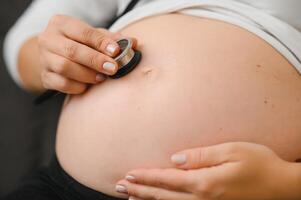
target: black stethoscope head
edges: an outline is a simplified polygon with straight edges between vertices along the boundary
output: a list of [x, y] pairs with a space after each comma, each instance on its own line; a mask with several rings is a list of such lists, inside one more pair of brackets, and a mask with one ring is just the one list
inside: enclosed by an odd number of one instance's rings
[[124, 38], [117, 41], [118, 46], [119, 44], [120, 50], [120, 54], [116, 57], [114, 59], [118, 64], [119, 68], [115, 75], [109, 76], [110, 78], [115, 79], [120, 78], [126, 75], [136, 68], [140, 61], [142, 56], [141, 52], [137, 50], [133, 50], [133, 44], [132, 40], [128, 38]]

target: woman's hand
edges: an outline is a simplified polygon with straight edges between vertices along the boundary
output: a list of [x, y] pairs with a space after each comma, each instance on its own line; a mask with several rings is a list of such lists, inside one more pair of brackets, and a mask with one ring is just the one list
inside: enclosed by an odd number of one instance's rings
[[53, 17], [52, 17], [45, 31], [39, 35], [38, 40], [40, 55], [40, 63], [42, 67], [41, 78], [43, 86], [47, 89], [52, 89], [71, 94], [79, 94], [85, 91], [87, 84], [95, 84], [104, 81], [106, 77], [105, 75], [114, 75], [118, 69], [118, 65], [112, 57], [116, 56], [120, 50], [116, 41], [120, 36], [120, 34], [115, 34], [103, 29], [96, 29], [77, 19], [66, 16], [58, 15]]
[[161, 200], [213, 200], [217, 199], [222, 200], [272, 200], [277, 199], [281, 200], [296, 199], [301, 199], [300, 181], [301, 167], [295, 163], [290, 163], [280, 159], [273, 151], [262, 145], [241, 142], [237, 143], [226, 143], [208, 147], [186, 150], [173, 155], [171, 159], [178, 169], [174, 168], [168, 169], [139, 169], [130, 171], [123, 180], [119, 181], [116, 186], [116, 190], [130, 195], [130, 199]]

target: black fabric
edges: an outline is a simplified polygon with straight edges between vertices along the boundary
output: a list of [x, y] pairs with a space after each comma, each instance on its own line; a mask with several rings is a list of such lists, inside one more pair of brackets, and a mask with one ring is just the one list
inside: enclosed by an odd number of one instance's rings
[[119, 17], [120, 18], [121, 17], [132, 10], [136, 5], [139, 1], [140, 0], [132, 0], [128, 5], [124, 11]]
[[[55, 134], [59, 115], [64, 97], [62, 95], [38, 107], [33, 105], [34, 95], [27, 93], [16, 85], [10, 77], [6, 69], [3, 59], [3, 40], [7, 32], [26, 8], [33, 0], [1, 0], [0, 3], [0, 92], [0, 169], [0, 197], [13, 190], [22, 177], [31, 172], [36, 170], [40, 167], [48, 164], [54, 152]], [[128, 10], [131, 10], [135, 2], [130, 5]]]
[[112, 197], [94, 190], [86, 187], [78, 182], [66, 173], [62, 168], [55, 157], [52, 161], [49, 167], [42, 168], [35, 173], [24, 180], [18, 189], [4, 197], [0, 200], [123, 200], [120, 198]]
[[132, 0], [127, 6], [123, 12], [118, 16], [111, 21], [108, 25], [107, 28], [109, 28], [120, 18], [129, 12], [134, 9], [134, 8], [139, 2], [139, 0]]
[[25, 8], [31, 3], [31, 0], [1, 0], [0, 3], [0, 164], [0, 196], [4, 195], [14, 189], [22, 177], [40, 167], [49, 163], [54, 152], [55, 132], [60, 111], [60, 106], [63, 100], [59, 98], [40, 107], [35, 107], [32, 103], [34, 95], [27, 93], [16, 85], [10, 77], [3, 60], [3, 40], [8, 30], [22, 13]]

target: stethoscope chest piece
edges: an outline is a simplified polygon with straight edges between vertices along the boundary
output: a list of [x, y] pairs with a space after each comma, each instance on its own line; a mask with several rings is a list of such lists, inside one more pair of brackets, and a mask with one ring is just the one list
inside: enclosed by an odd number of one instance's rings
[[118, 40], [117, 43], [119, 45], [121, 53], [116, 57], [114, 58], [117, 63], [118, 63], [119, 69], [114, 75], [110, 76], [109, 77], [113, 79], [117, 79], [122, 77], [134, 70], [141, 60], [142, 56], [141, 52], [137, 50], [133, 50], [133, 44], [131, 39], [129, 39], [125, 38], [125, 39]]
[[[132, 49], [133, 45], [131, 39], [122, 39], [118, 41], [117, 42], [120, 47], [121, 51], [121, 53], [115, 58], [114, 58], [117, 63], [118, 63], [119, 69], [115, 75], [109, 76], [109, 77], [113, 79], [117, 79], [122, 77], [130, 73], [139, 63], [141, 59], [142, 55], [140, 51]], [[48, 90], [34, 100], [34, 105], [38, 105], [44, 102], [50, 98], [59, 94], [61, 94], [60, 92], [53, 90]]]

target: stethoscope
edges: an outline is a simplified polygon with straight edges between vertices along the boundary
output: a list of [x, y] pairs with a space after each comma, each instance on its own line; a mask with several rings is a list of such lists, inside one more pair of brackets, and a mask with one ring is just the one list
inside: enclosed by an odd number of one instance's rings
[[[133, 49], [133, 43], [131, 39], [127, 38], [124, 38], [117, 41], [117, 43], [120, 48], [120, 52], [118, 56], [113, 59], [117, 62], [117, 63], [119, 67], [118, 71], [113, 75], [109, 76], [108, 77], [112, 79], [117, 79], [127, 75], [128, 74], [138, 65], [141, 59], [142, 55], [140, 51], [136, 50]], [[36, 101], [33, 102], [37, 105], [38, 105], [57, 95], [61, 94], [60, 92], [53, 90], [48, 90], [34, 100]]]
[[[118, 64], [119, 68], [116, 74], [109, 76], [109, 77], [113, 79], [117, 79], [127, 75], [128, 74], [138, 65], [141, 59], [142, 55], [140, 51], [136, 50], [133, 49], [133, 43], [131, 39], [127, 38], [124, 38], [117, 41], [117, 43], [120, 48], [120, 52], [118, 56], [114, 58], [115, 60]], [[48, 90], [34, 100], [34, 105], [38, 105], [57, 95], [61, 94], [60, 92], [52, 90]], [[118, 19], [134, 8], [135, 6], [139, 1], [140, 0], [132, 0], [128, 5], [122, 14], [121, 14], [110, 23], [112, 24]]]
[[132, 40], [128, 38], [124, 38], [117, 41], [118, 46], [119, 45], [121, 52], [120, 50], [121, 53], [116, 57], [114, 59], [118, 64], [119, 68], [116, 74], [109, 76], [110, 78], [115, 79], [120, 78], [126, 75], [132, 71], [139, 63], [141, 59], [142, 55], [140, 51], [136, 50], [133, 49], [133, 44]]

